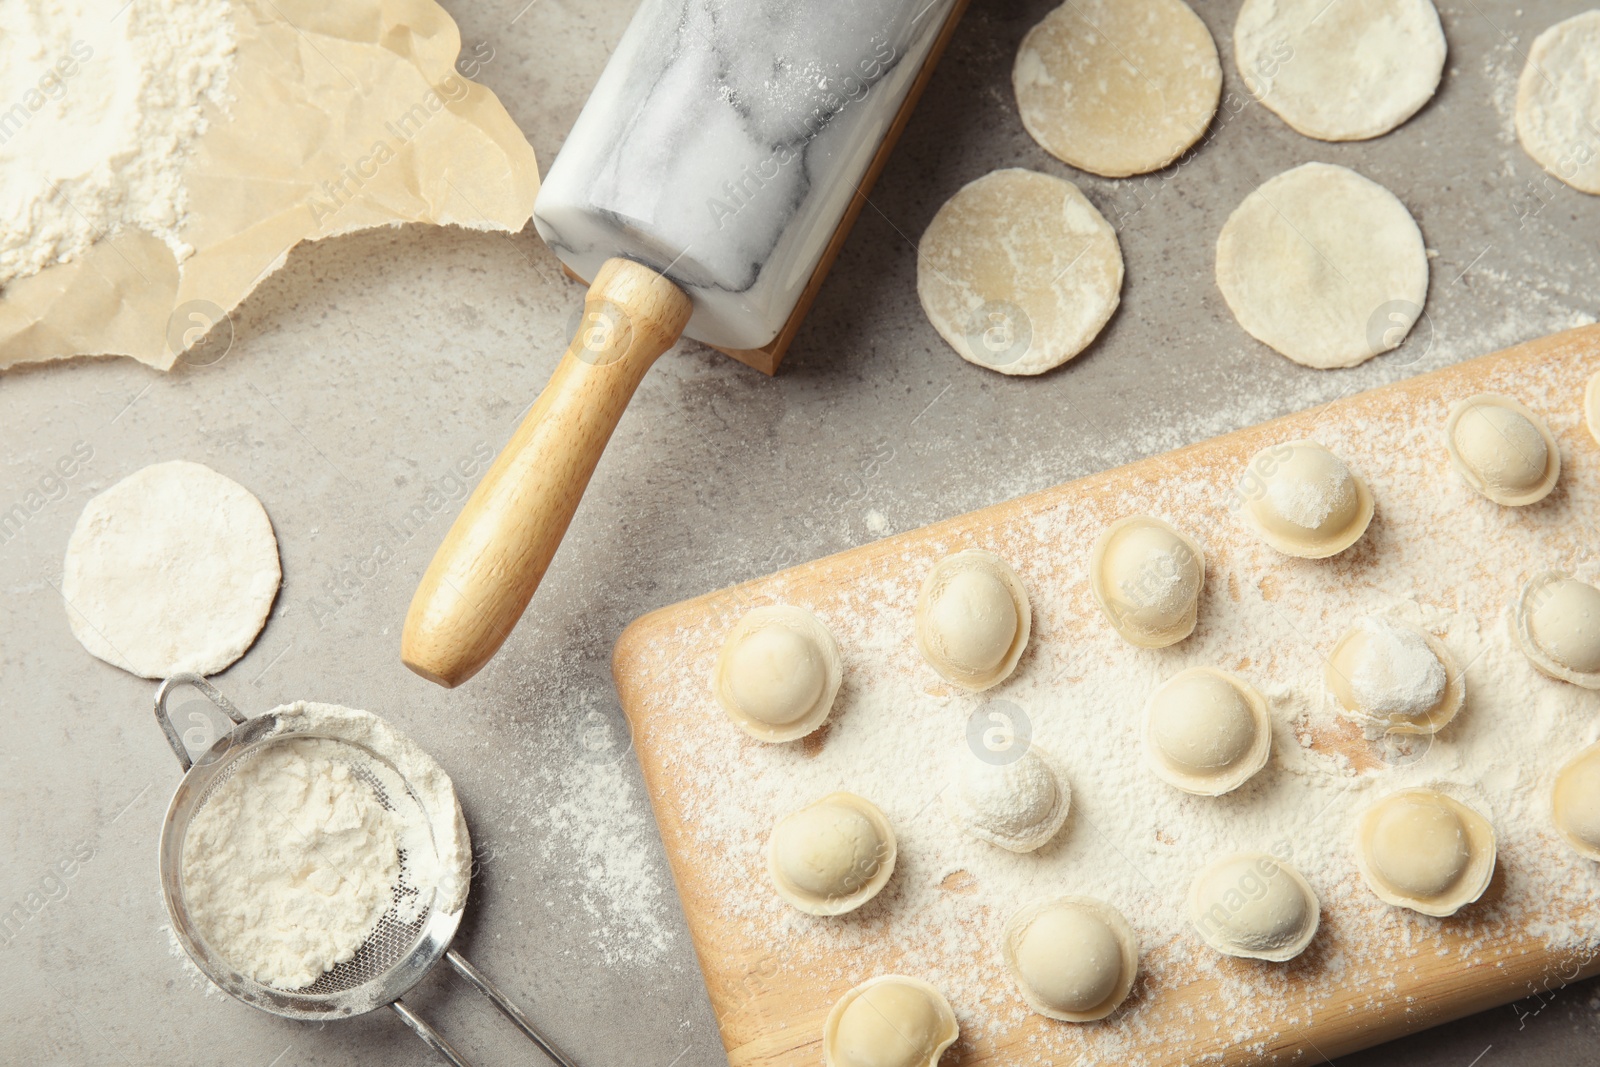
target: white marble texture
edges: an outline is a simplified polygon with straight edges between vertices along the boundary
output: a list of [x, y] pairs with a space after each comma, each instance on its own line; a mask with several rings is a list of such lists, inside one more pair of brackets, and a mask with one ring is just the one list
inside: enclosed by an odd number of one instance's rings
[[534, 210], [537, 229], [560, 258], [580, 276], [591, 279], [605, 259], [621, 254], [664, 272], [693, 296], [695, 308], [686, 335], [728, 348], [758, 348], [772, 339], [786, 321], [952, 7], [954, 0], [758, 0], [645, 0], [627, 29], [546, 179]]

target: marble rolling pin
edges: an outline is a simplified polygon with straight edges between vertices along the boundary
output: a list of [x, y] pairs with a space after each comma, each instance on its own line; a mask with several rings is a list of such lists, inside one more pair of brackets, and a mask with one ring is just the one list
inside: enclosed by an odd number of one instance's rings
[[770, 370], [814, 293], [887, 151], [966, 0], [643, 0], [544, 181], [533, 214], [539, 232], [572, 274], [591, 279], [579, 328], [546, 388], [465, 505], [422, 578], [404, 624], [401, 658], [412, 670], [447, 687], [464, 682], [489, 660], [518, 621], [546, 571], [608, 440], [646, 370], [683, 334]]

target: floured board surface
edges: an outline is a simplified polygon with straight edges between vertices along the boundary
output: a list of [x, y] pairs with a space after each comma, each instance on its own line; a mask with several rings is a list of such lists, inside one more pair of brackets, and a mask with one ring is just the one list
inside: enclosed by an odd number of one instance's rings
[[[615, 677], [731, 1063], [772, 1067], [821, 1063], [821, 1022], [848, 987], [880, 973], [911, 973], [937, 984], [953, 1002], [964, 1032], [945, 1063], [1223, 1064], [1313, 1062], [1600, 972], [1600, 865], [1576, 857], [1550, 828], [1548, 795], [1555, 768], [1600, 735], [1600, 695], [1537, 675], [1509, 638], [1506, 610], [1527, 576], [1553, 566], [1600, 578], [1600, 451], [1581, 419], [1584, 382], [1600, 365], [1600, 327], [1585, 327], [1052, 489], [654, 612], [629, 627], [616, 648]], [[1488, 815], [1500, 836], [1499, 867], [1484, 898], [1451, 919], [1433, 919], [1383, 905], [1361, 884], [1349, 851], [1356, 816], [1381, 795], [1421, 783], [1444, 789]], [[1069, 893], [1096, 895], [1121, 909], [1141, 938], [1141, 975], [1130, 998], [1105, 1022], [1076, 1026], [1029, 1014], [997, 957], [1000, 928], [1026, 900]], [[752, 605], [802, 604], [829, 624], [840, 644], [846, 677], [828, 724], [801, 743], [764, 746], [734, 729], [711, 697], [712, 665], [728, 627]], [[1271, 762], [1243, 788], [1222, 798], [1193, 797], [1168, 787], [1142, 766], [1138, 732], [1148, 692], [1179, 669], [1204, 663], [1240, 673], [1268, 694], [1275, 737]], [[1398, 744], [1371, 740], [1334, 710], [1323, 689], [1323, 655], [1365, 613], [1405, 618], [1439, 636], [1464, 667], [1469, 695], [1464, 711], [1437, 739]], [[955, 691], [921, 661], [912, 643], [911, 614], [923, 575], [940, 556], [973, 546], [1001, 554], [1022, 576], [1033, 606], [1033, 637], [1014, 676], [983, 695]], [[830, 920], [801, 915], [777, 898], [764, 874], [765, 839], [777, 818], [838, 788], [875, 800], [897, 830], [900, 858], [887, 889], [857, 913]], [[1378, 513], [1362, 542], [1332, 561], [1291, 560], [1261, 545], [1243, 524], [1235, 488], [1251, 456], [1265, 445], [1304, 438], [1329, 446], [1373, 487]], [[1136, 650], [1111, 632], [1086, 587], [1089, 549], [1107, 523], [1138, 511], [1162, 516], [1201, 540], [1208, 570], [1196, 633], [1167, 650]], [[1065, 767], [1074, 806], [1063, 832], [1036, 854], [1011, 855], [958, 832], [939, 801], [953, 754], [984, 730], [1026, 718], [1031, 736]], [[1285, 965], [1223, 958], [1200, 943], [1182, 914], [1193, 873], [1223, 852], [1272, 850], [1303, 870], [1320, 897], [1322, 927], [1307, 953]], [[1511, 394], [1549, 420], [1564, 467], [1555, 493], [1534, 507], [1507, 510], [1474, 495], [1450, 468], [1441, 432], [1450, 402], [1480, 392]]]

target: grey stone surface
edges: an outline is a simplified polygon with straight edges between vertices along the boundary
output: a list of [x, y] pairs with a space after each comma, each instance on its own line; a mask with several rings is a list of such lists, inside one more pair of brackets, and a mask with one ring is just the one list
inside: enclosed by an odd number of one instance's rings
[[[516, 996], [582, 1066], [717, 1067], [724, 1057], [632, 759], [595, 760], [593, 738], [617, 722], [607, 663], [612, 643], [633, 616], [697, 593], [968, 510], [1593, 318], [1600, 202], [1550, 182], [1510, 139], [1509, 93], [1533, 35], [1586, 3], [1449, 1], [1440, 9], [1452, 51], [1440, 96], [1401, 130], [1369, 144], [1327, 145], [1306, 140], [1245, 98], [1227, 46], [1235, 3], [1196, 5], [1224, 48], [1226, 110], [1193, 160], [1157, 177], [1119, 182], [1077, 177], [1026, 138], [1011, 102], [1008, 71], [1019, 38], [1050, 4], [975, 2], [778, 378], [771, 380], [693, 344], [666, 355], [642, 387], [528, 616], [485, 672], [452, 693], [413, 678], [397, 661], [398, 629], [415, 582], [455, 511], [428, 505], [457, 462], [498, 447], [552, 370], [581, 296], [534, 237], [399, 228], [300, 248], [232, 317], [233, 347], [219, 363], [161, 374], [120, 359], [19, 370], [0, 378], [0, 509], [42, 496], [0, 548], [1, 902], [46, 901], [0, 948], [0, 1059], [8, 1063], [289, 1065], [434, 1062], [389, 1014], [318, 1027], [283, 1021], [206, 993], [169, 949], [155, 873], [156, 835], [178, 768], [149, 715], [152, 685], [89, 658], [72, 639], [57, 590], [66, 537], [87, 498], [144, 464], [179, 457], [207, 463], [251, 488], [267, 506], [281, 542], [285, 582], [272, 618], [254, 648], [217, 683], [252, 710], [304, 697], [385, 713], [432, 751], [456, 779], [482, 860], [458, 946]], [[1427, 318], [1416, 342], [1351, 372], [1304, 371], [1256, 344], [1233, 323], [1212, 281], [1212, 243], [1226, 215], [1257, 182], [1308, 159], [1345, 163], [1391, 188], [1415, 214], [1435, 255]], [[938, 339], [916, 305], [914, 241], [941, 202], [965, 182], [1006, 164], [1074, 178], [1117, 227], [1128, 266], [1123, 304], [1099, 342], [1067, 368], [1035, 380], [1009, 380], [962, 362]], [[499, 93], [547, 166], [631, 11], [631, 0], [450, 2], [480, 79]], [[1340, 1061], [1350, 1066], [1591, 1063], [1600, 1037], [1600, 988], [1589, 982]], [[536, 1054], [477, 996], [437, 974], [408, 998], [479, 1063], [539, 1062]], [[550, 815], [616, 807], [615, 852], [581, 849]], [[607, 895], [626, 866], [617, 855], [639, 855], [655, 911]], [[64, 482], [48, 473], [80, 441], [94, 458]], [[637, 943], [643, 914], [655, 914], [670, 938], [658, 950]], [[56, 862], [80, 845], [93, 856], [56, 881]]]

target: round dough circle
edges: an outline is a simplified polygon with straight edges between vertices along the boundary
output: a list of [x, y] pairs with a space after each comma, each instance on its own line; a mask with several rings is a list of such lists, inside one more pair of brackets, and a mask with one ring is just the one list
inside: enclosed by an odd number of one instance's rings
[[243, 486], [199, 463], [172, 461], [149, 466], [127, 477], [88, 502], [74, 529], [65, 556], [62, 589], [72, 633], [92, 655], [143, 678], [165, 678], [182, 671], [208, 675], [221, 671], [244, 655], [264, 625], [279, 587], [281, 573], [277, 543], [262, 504]]
[[1053, 10], [1026, 35], [1016, 57], [1011, 80], [1023, 124], [1032, 137], [1051, 154], [1082, 170], [1108, 177], [1124, 177], [1156, 170], [1168, 165], [1199, 139], [1215, 114], [1220, 96], [1221, 70], [1215, 46], [1202, 20], [1181, 0], [1075, 0]]
[[1025, 1001], [1038, 1013], [1061, 1021], [1086, 1022], [1101, 1019], [1112, 1013], [1126, 999], [1137, 974], [1139, 947], [1137, 937], [1123, 916], [1108, 904], [1087, 896], [1065, 896], [1026, 904], [1008, 922], [1002, 937], [1002, 956]]
[[1244, 0], [1234, 30], [1235, 58], [1243, 79], [1254, 96], [1300, 134], [1326, 141], [1364, 140], [1391, 131], [1415, 114], [1437, 91], [1448, 49], [1436, 10], [1430, 0], [1286, 0]]
[[1600, 110], [1600, 78], [1596, 77], [1595, 58], [1600, 52], [1600, 10], [1589, 10], [1550, 27], [1535, 39], [1519, 81], [1515, 112], [1516, 134], [1525, 151], [1551, 175], [1584, 193], [1600, 194], [1600, 130], [1595, 129]]
[[941, 207], [918, 242], [918, 296], [929, 321], [958, 354], [970, 362], [1010, 375], [1034, 375], [1055, 368], [1080, 353], [1095, 338], [1119, 304], [1124, 265], [1114, 230], [1072, 183], [1032, 171], [1014, 168], [995, 171], [966, 185]]
[[1342, 166], [1309, 162], [1273, 177], [1248, 196], [1226, 221], [1217, 242], [1216, 279], [1227, 304], [1242, 327], [1254, 337], [1301, 365], [1322, 369], [1350, 367], [1399, 345], [1422, 313], [1428, 287], [1429, 269], [1422, 234], [1405, 206], [1385, 188]]

